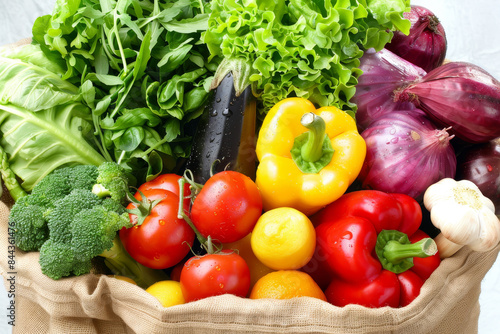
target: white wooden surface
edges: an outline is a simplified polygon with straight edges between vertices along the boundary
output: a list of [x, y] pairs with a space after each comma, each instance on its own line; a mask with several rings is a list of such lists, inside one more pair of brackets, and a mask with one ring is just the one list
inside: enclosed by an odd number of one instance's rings
[[[434, 12], [439, 18], [444, 26], [448, 40], [448, 51], [447, 55], [449, 59], [472, 62], [482, 67], [495, 77], [500, 80], [500, 20], [497, 16], [500, 12], [500, 2], [492, 0], [413, 0], [412, 4], [424, 6]], [[55, 0], [0, 0], [0, 45], [14, 42], [24, 37], [30, 37], [33, 22], [38, 16], [52, 13]], [[496, 334], [500, 325], [500, 260], [497, 261], [486, 276], [482, 284], [482, 293], [480, 298], [481, 310], [479, 322], [479, 334]], [[7, 323], [6, 313], [9, 301], [4, 287], [0, 283], [0, 334], [11, 333], [12, 328]], [[0, 234], [4, 234], [3, 230]]]

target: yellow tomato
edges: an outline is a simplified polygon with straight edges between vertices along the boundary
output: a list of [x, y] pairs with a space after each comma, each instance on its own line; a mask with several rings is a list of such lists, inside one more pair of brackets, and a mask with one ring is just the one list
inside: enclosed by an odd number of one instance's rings
[[159, 300], [163, 307], [168, 307], [186, 303], [180, 287], [180, 283], [176, 281], [170, 280], [163, 280], [155, 283], [145, 290]]
[[251, 247], [256, 257], [265, 265], [272, 269], [279, 270], [299, 269], [303, 266], [311, 259], [315, 249], [316, 241], [316, 235], [314, 227], [312, 223], [306, 215], [296, 209], [287, 207], [282, 207], [267, 211], [258, 220], [251, 234]]

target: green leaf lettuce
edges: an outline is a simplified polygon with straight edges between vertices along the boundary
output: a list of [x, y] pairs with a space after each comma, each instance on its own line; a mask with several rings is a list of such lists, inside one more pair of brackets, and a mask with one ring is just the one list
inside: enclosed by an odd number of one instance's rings
[[244, 76], [236, 80], [244, 85], [250, 84], [254, 93], [261, 101], [260, 112], [265, 113], [276, 103], [289, 96], [301, 96], [320, 106], [333, 105], [345, 110], [355, 112], [356, 106], [349, 101], [355, 93], [355, 87], [360, 74], [359, 59], [367, 48], [382, 49], [392, 37], [394, 30], [408, 31], [410, 23], [403, 18], [403, 12], [410, 10], [409, 0], [369, 1], [353, 1], [348, 0], [330, 1], [308, 0], [213, 0], [211, 4], [211, 10], [207, 30], [202, 36], [210, 51], [212, 57], [223, 57], [224, 60], [219, 67], [214, 80], [215, 84], [230, 71], [237, 76]]

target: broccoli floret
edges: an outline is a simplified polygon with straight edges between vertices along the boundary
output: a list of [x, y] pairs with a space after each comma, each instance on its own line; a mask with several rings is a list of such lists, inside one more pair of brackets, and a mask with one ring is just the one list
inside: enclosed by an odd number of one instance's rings
[[55, 280], [62, 278], [62, 277], [71, 275], [74, 267], [74, 255], [73, 250], [70, 244], [68, 244], [49, 239], [42, 246], [40, 250], [40, 257], [39, 262], [43, 273]]
[[44, 243], [40, 251], [40, 263], [44, 274], [54, 279], [59, 279], [64, 276], [85, 274], [90, 272], [92, 259], [98, 256], [103, 257], [107, 266], [114, 274], [130, 277], [141, 287], [146, 288], [158, 281], [168, 279], [167, 275], [161, 270], [157, 270], [146, 267], [135, 261], [126, 251], [116, 232], [124, 227], [132, 227], [127, 212], [120, 214], [113, 211], [108, 211], [104, 205], [98, 205], [92, 208], [84, 209], [76, 214], [70, 225], [71, 240], [65, 243], [55, 241], [51, 239]]
[[121, 204], [115, 200], [111, 198], [104, 198], [101, 203], [102, 206], [109, 211], [112, 211], [117, 213], [121, 215], [122, 214], [127, 212], [127, 209]]
[[40, 257], [39, 262], [41, 267], [42, 273], [53, 279], [57, 280], [63, 277], [73, 275], [78, 276], [84, 274], [89, 273], [92, 267], [91, 259], [80, 260], [76, 258], [74, 248], [69, 244], [58, 242], [50, 239], [44, 243], [40, 250]]
[[52, 172], [39, 181], [35, 186], [31, 192], [30, 196], [36, 197], [39, 205], [47, 209], [54, 207], [54, 202], [64, 197], [70, 193], [71, 189], [70, 185], [62, 174], [56, 172]]
[[98, 167], [93, 165], [75, 165], [75, 166], [60, 168], [55, 171], [56, 174], [60, 174], [65, 177], [72, 190], [77, 189], [83, 189], [87, 190], [92, 188], [95, 183], [98, 176]]
[[75, 189], [71, 193], [55, 202], [54, 208], [50, 210], [50, 212], [47, 216], [49, 232], [50, 238], [58, 242], [70, 243], [72, 238], [71, 233], [70, 224], [78, 213], [84, 209], [89, 209], [99, 204], [103, 201], [89, 190]]
[[111, 162], [105, 162], [98, 167], [98, 175], [96, 179], [96, 183], [93, 188], [92, 191], [100, 197], [110, 197], [120, 203], [124, 203], [131, 196], [129, 190], [129, 178], [125, 169], [117, 163]]
[[27, 251], [38, 251], [43, 244], [49, 237], [49, 232], [46, 221], [44, 218], [44, 207], [31, 203], [33, 198], [29, 196], [25, 196], [18, 199], [17, 201], [10, 211], [9, 221], [14, 223], [14, 232], [16, 245], [22, 250]]
[[38, 182], [32, 190], [31, 195], [35, 195], [40, 197], [41, 204], [50, 207], [54, 207], [54, 202], [66, 196], [72, 191], [76, 189], [81, 189], [90, 190], [96, 182], [97, 176], [97, 166], [89, 165], [78, 165], [74, 166], [58, 168]]
[[[90, 272], [93, 258], [100, 256], [105, 258], [105, 263], [114, 274], [127, 276], [135, 280], [141, 286], [145, 288], [157, 281], [168, 278], [163, 271], [151, 269], [141, 265], [128, 254], [121, 243], [117, 233], [122, 227], [131, 227], [128, 212], [125, 207], [127, 200], [131, 195], [128, 189], [128, 179], [124, 169], [113, 161], [97, 167], [82, 165], [60, 168], [49, 174], [34, 187], [31, 193], [19, 198], [12, 208], [10, 220], [16, 222], [16, 244], [23, 250], [40, 250], [40, 265], [44, 274], [54, 279], [72, 275], [82, 275]], [[98, 189], [104, 191], [96, 193], [92, 192], [96, 183]]]
[[113, 211], [109, 211], [106, 207], [100, 205], [89, 209], [84, 209], [77, 214], [71, 223], [71, 232], [72, 238], [71, 243], [77, 259], [82, 260], [91, 259], [99, 255], [106, 250], [110, 249], [113, 245], [113, 241], [117, 231], [124, 227], [132, 227], [127, 213], [119, 214]]
[[50, 173], [38, 182], [31, 191], [31, 193], [17, 199], [13, 206], [9, 217], [9, 221], [17, 225], [14, 232], [17, 246], [21, 249], [27, 251], [37, 251], [49, 236], [48, 218], [56, 205], [55, 203], [66, 198], [73, 190], [84, 189], [87, 194], [92, 195], [91, 190], [96, 181], [97, 175], [97, 166], [77, 165], [79, 166], [65, 167], [59, 168]]

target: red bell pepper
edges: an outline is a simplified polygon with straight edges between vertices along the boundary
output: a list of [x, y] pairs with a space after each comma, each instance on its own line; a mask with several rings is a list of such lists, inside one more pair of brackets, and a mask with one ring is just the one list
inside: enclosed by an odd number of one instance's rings
[[418, 203], [412, 198], [403, 194], [390, 194], [374, 190], [361, 190], [345, 194], [310, 218], [316, 227], [317, 241], [316, 252], [310, 263], [302, 269], [310, 274], [322, 287], [326, 288], [325, 293], [329, 302], [338, 306], [344, 306], [348, 304], [359, 304], [368, 307], [398, 307], [407, 305], [417, 297], [424, 282], [439, 265], [440, 261], [435, 242], [419, 229], [423, 213]]

